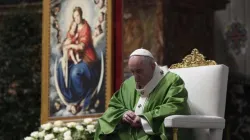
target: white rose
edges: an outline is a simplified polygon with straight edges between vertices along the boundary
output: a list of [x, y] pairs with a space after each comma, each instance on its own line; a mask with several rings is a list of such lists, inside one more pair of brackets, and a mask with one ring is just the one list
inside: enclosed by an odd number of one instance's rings
[[51, 140], [55, 138], [54, 134], [49, 134], [45, 135], [45, 136], [44, 140]]
[[73, 140], [71, 136], [67, 136], [63, 138], [65, 139], [63, 140]]
[[82, 131], [84, 130], [83, 126], [79, 125], [77, 125], [76, 128], [77, 130]]
[[64, 137], [69, 137], [70, 136], [71, 138], [71, 131], [69, 130], [64, 133]]
[[61, 132], [64, 132], [68, 130], [68, 128], [66, 127], [61, 127], [63, 128], [59, 128], [60, 133]]
[[54, 126], [60, 127], [63, 126], [64, 123], [62, 123], [64, 122], [59, 120], [54, 122]]
[[95, 128], [94, 130], [90, 130], [86, 129], [86, 131], [90, 133], [91, 135], [91, 133], [95, 133], [96, 132]]
[[54, 140], [59, 140], [57, 139], [51, 139]]
[[24, 140], [34, 140], [34, 138], [30, 137], [25, 137]]
[[76, 126], [77, 124], [74, 122], [69, 122], [68, 124], [67, 122], [67, 127], [71, 128]]
[[93, 125], [87, 125], [87, 129], [86, 130], [90, 133], [97, 131], [95, 130], [95, 126]]
[[89, 124], [94, 120], [91, 118], [85, 118], [83, 121], [84, 124]]
[[31, 133], [31, 136], [35, 138], [38, 138], [39, 134], [39, 132], [37, 131], [35, 131]]
[[52, 124], [51, 123], [48, 123], [41, 125], [41, 128], [45, 130], [48, 130], [52, 128]]
[[45, 135], [45, 131], [42, 131], [38, 133], [38, 137], [41, 138], [43, 138]]
[[53, 130], [54, 133], [58, 133], [59, 131], [59, 127], [54, 127]]
[[95, 126], [93, 125], [87, 125], [87, 129], [90, 130], [94, 130]]

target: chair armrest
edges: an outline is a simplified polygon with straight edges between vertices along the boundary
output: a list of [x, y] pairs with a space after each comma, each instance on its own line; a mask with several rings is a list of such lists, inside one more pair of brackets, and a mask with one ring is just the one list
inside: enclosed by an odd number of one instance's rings
[[225, 119], [221, 117], [215, 116], [211, 116], [193, 115], [173, 115], [165, 118], [164, 123], [165, 127], [178, 128], [201, 128], [208, 129], [206, 128], [215, 129], [224, 129], [225, 125]]

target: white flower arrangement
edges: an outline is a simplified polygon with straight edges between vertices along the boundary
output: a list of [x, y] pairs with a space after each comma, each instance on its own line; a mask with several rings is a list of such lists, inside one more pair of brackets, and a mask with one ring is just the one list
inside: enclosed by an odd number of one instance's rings
[[24, 140], [89, 140], [94, 139], [94, 134], [96, 130], [96, 127], [97, 121], [92, 119], [93, 118], [86, 118], [81, 121], [75, 122], [70, 122], [56, 121], [52, 123], [51, 122], [44, 124], [42, 124], [38, 131], [35, 131], [30, 134], [30, 136], [25, 137]]

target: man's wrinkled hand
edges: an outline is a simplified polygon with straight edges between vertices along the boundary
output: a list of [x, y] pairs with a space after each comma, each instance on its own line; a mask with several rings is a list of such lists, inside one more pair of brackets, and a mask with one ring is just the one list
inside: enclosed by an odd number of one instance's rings
[[132, 127], [139, 128], [141, 127], [141, 120], [139, 116], [136, 116], [131, 125]]
[[130, 124], [132, 124], [134, 120], [136, 117], [135, 113], [132, 111], [128, 111], [124, 113], [123, 116], [122, 120]]

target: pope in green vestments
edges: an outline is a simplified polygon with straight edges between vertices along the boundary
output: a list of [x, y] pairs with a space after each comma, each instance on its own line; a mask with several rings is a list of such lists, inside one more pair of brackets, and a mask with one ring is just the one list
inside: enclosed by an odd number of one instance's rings
[[[172, 140], [172, 130], [164, 127], [164, 118], [171, 115], [189, 115], [189, 109], [187, 101], [188, 95], [183, 80], [177, 75], [169, 71], [168, 71], [167, 67], [161, 67], [156, 64], [158, 63], [153, 63], [152, 75], [149, 80], [143, 79], [146, 76], [142, 74], [140, 78], [140, 70], [143, 66], [138, 66], [137, 64], [134, 68], [132, 63], [131, 66], [131, 70], [134, 76], [132, 76], [128, 79], [124, 81], [120, 88], [112, 97], [109, 104], [108, 108], [102, 116], [98, 120], [97, 129], [95, 135], [95, 140], [166, 140]], [[146, 57], [145, 61], [147, 61], [153, 57], [151, 53], [144, 49], [139, 49], [130, 55], [135, 56]], [[190, 130], [184, 129], [180, 129], [178, 135], [179, 140], [192, 140]], [[139, 118], [139, 125], [134, 125], [132, 122], [131, 124], [125, 121], [128, 114], [125, 113], [129, 111], [133, 113]], [[141, 89], [139, 85], [144, 82], [137, 79], [141, 79], [147, 82]], [[143, 69], [141, 72], [148, 75], [151, 75], [147, 73], [142, 71], [151, 71], [147, 69]], [[145, 64], [138, 61], [138, 65], [143, 65]]]

